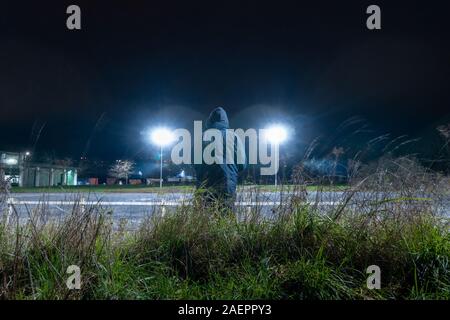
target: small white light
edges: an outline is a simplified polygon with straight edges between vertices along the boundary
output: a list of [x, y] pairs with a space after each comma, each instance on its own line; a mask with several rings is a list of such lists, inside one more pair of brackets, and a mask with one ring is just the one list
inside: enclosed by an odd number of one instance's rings
[[11, 158], [7, 158], [9, 159], [5, 159], [7, 160], [5, 161], [7, 165], [17, 165], [18, 161], [17, 159]]
[[266, 137], [270, 142], [275, 144], [279, 144], [286, 140], [287, 138], [287, 130], [283, 127], [278, 125], [268, 128], [266, 131]]
[[158, 128], [151, 132], [151, 138], [154, 144], [161, 146], [170, 145], [168, 144], [172, 143], [175, 139], [174, 135], [172, 131], [166, 128]]

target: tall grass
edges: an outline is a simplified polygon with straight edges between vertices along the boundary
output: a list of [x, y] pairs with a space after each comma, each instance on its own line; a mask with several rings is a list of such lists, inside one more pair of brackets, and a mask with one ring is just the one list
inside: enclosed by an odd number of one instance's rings
[[[0, 297], [6, 299], [287, 299], [450, 299], [450, 244], [449, 223], [441, 206], [449, 187], [447, 178], [427, 171], [410, 158], [385, 159], [370, 167], [357, 169], [349, 179], [351, 184], [340, 193], [333, 193], [319, 187], [312, 202], [308, 200], [308, 185], [320, 182], [308, 175], [304, 167], [297, 168], [295, 186], [283, 196], [283, 203], [267, 215], [258, 207], [237, 209], [233, 212], [223, 211], [219, 204], [206, 204], [199, 200], [184, 205], [171, 212], [154, 211], [135, 230], [128, 230], [126, 223], [114, 224], [112, 215], [104, 210], [100, 204], [92, 206], [74, 205], [69, 215], [59, 219], [50, 216], [46, 203], [29, 210], [26, 219], [21, 219], [14, 206], [4, 206], [0, 227]], [[82, 276], [82, 290], [69, 290], [66, 286], [68, 265], [80, 265]], [[381, 268], [381, 290], [368, 290], [366, 268], [375, 264]], [[322, 206], [322, 201], [333, 201], [334, 205]], [[259, 199], [264, 195], [256, 194]]]

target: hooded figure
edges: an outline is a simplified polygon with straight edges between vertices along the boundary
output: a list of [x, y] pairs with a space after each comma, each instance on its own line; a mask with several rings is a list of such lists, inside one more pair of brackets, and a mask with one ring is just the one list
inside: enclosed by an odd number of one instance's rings
[[[246, 163], [245, 151], [242, 142], [236, 134], [227, 134], [227, 129], [229, 129], [229, 123], [227, 115], [223, 108], [219, 107], [213, 110], [206, 121], [205, 129], [217, 129], [222, 133], [223, 148], [222, 152], [217, 152], [214, 156], [216, 160], [215, 163], [209, 165], [204, 163], [195, 166], [197, 178], [197, 188], [206, 189], [215, 199], [232, 200], [235, 198], [239, 172], [245, 169]], [[226, 150], [227, 142], [234, 144], [234, 159], [233, 163], [227, 163], [226, 158]], [[238, 159], [240, 159], [242, 164], [238, 164]], [[221, 159], [219, 164], [217, 160]]]

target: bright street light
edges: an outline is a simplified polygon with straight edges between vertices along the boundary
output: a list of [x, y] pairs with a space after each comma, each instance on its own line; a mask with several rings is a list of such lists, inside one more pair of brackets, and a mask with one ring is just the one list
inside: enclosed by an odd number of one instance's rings
[[[275, 158], [276, 156], [275, 162], [278, 168], [279, 168], [279, 158], [278, 160], [279, 148], [280, 144], [286, 140], [287, 138], [287, 129], [284, 127], [280, 125], [275, 125], [266, 129], [266, 139], [274, 145], [275, 149]], [[275, 182], [275, 188], [277, 185], [277, 176], [278, 172], [274, 174]]]
[[266, 137], [271, 143], [275, 144], [279, 144], [283, 142], [287, 139], [287, 130], [283, 126], [277, 125], [275, 126], [269, 127], [266, 131]]
[[153, 130], [151, 134], [151, 138], [154, 144], [161, 146], [163, 146], [168, 145], [174, 141], [174, 135], [172, 131], [166, 128], [158, 128], [154, 130]]
[[171, 144], [175, 139], [173, 132], [169, 129], [165, 128], [157, 128], [152, 131], [151, 135], [151, 139], [153, 143], [160, 146], [160, 188], [162, 188], [162, 184], [163, 180], [162, 178], [163, 158], [163, 146], [165, 146]]

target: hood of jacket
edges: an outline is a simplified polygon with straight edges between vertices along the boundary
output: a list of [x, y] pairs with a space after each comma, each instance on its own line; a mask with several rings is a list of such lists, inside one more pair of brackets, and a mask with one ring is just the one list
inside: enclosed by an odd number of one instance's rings
[[213, 128], [221, 130], [222, 129], [228, 129], [229, 127], [229, 122], [227, 114], [225, 110], [221, 107], [216, 107], [210, 114], [206, 122], [206, 129], [209, 129]]

